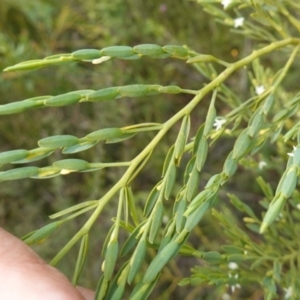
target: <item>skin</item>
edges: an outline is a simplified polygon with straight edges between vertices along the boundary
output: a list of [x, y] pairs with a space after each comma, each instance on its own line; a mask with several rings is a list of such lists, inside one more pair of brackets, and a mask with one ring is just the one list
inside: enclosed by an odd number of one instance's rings
[[74, 287], [65, 276], [56, 269], [47, 264], [29, 247], [17, 238], [4, 230], [0, 228], [0, 291], [1, 299], [6, 300], [54, 300], [94, 300], [94, 292], [82, 287]]

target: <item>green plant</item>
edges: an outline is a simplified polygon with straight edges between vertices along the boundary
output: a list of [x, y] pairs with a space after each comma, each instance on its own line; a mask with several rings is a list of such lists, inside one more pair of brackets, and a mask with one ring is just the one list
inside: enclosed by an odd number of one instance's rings
[[[129, 299], [146, 299], [152, 291], [163, 269], [175, 256], [182, 255], [198, 258], [200, 265], [193, 268], [191, 277], [183, 279], [179, 284], [207, 284], [217, 286], [211, 299], [221, 298], [228, 284], [233, 292], [242, 286], [247, 289], [248, 295], [253, 292], [251, 285], [261, 286], [265, 300], [280, 297], [295, 299], [300, 295], [299, 281], [297, 277], [299, 259], [298, 246], [299, 194], [296, 190], [300, 169], [300, 140], [298, 116], [299, 94], [291, 70], [298, 63], [300, 42], [300, 23], [297, 18], [300, 6], [292, 1], [222, 1], [223, 9], [217, 1], [197, 1], [221, 23], [234, 28], [232, 31], [246, 36], [254, 44], [252, 53], [237, 61], [229, 63], [210, 55], [197, 53], [186, 46], [143, 44], [134, 47], [122, 46], [79, 50], [69, 54], [59, 54], [40, 60], [27, 61], [7, 68], [4, 71], [26, 71], [53, 65], [83, 62], [99, 65], [113, 59], [136, 60], [145, 57], [149, 65], [150, 59], [180, 59], [196, 68], [207, 80], [207, 84], [196, 90], [172, 85], [164, 86], [157, 84], [136, 84], [106, 88], [98, 90], [79, 90], [56, 96], [41, 96], [0, 106], [0, 114], [7, 115], [38, 108], [67, 106], [82, 102], [121, 101], [117, 98], [153, 96], [183, 93], [194, 96], [187, 104], [169, 119], [162, 123], [151, 122], [100, 129], [81, 137], [66, 134], [51, 136], [38, 141], [38, 148], [30, 150], [12, 150], [0, 153], [0, 165], [34, 163], [30, 166], [14, 168], [0, 173], [0, 181], [28, 178], [44, 179], [76, 172], [93, 172], [104, 168], [125, 167], [126, 171], [100, 199], [86, 201], [50, 216], [53, 222], [25, 236], [24, 241], [29, 244], [40, 243], [66, 222], [90, 211], [90, 215], [83, 226], [52, 260], [51, 264], [56, 265], [76, 243], [80, 243], [73, 279], [75, 285], [85, 264], [90, 232], [94, 224], [109, 202], [117, 200], [113, 224], [102, 246], [103, 265], [95, 299], [122, 299], [127, 292]], [[71, 155], [91, 148], [101, 141], [108, 143], [119, 143], [149, 131], [154, 135], [146, 147], [132, 159], [124, 162], [89, 162], [82, 159], [72, 158], [55, 161], [51, 166], [39, 167], [33, 164], [59, 150], [64, 154]], [[139, 191], [134, 183], [146, 165], [151, 163], [151, 156], [161, 140], [181, 120], [177, 137], [169, 149], [162, 167], [162, 176], [143, 202], [143, 215], [137, 205], [134, 196]], [[212, 217], [220, 222], [227, 237], [220, 251], [203, 249], [188, 242], [189, 238], [203, 217], [212, 212]], [[235, 210], [226, 202], [223, 193], [230, 190], [225, 187], [241, 177], [243, 170], [247, 170], [256, 180], [262, 192], [256, 191], [263, 209], [252, 208], [233, 193], [227, 194]], [[222, 146], [222, 142], [230, 149], [215, 174], [203, 168], [213, 149]], [[249, 86], [242, 95], [237, 87], [224, 83], [234, 73], [239, 72], [244, 78], [248, 68]], [[210, 95], [211, 99], [204, 123], [195, 125], [191, 114], [200, 107], [200, 101]], [[148, 250], [152, 257], [144, 275], [141, 269]], [[264, 67], [267, 63], [266, 57], [276, 57], [280, 56], [271, 68]], [[271, 182], [271, 170], [281, 175], [278, 185]], [[243, 215], [244, 226], [232, 213], [238, 211]], [[121, 230], [128, 232], [129, 236], [124, 244], [121, 240]], [[190, 131], [198, 126], [195, 136], [191, 138]], [[217, 116], [217, 108], [225, 112], [223, 116]], [[289, 158], [285, 168], [286, 153], [290, 151]], [[283, 80], [287, 81], [288, 89], [283, 85]]]

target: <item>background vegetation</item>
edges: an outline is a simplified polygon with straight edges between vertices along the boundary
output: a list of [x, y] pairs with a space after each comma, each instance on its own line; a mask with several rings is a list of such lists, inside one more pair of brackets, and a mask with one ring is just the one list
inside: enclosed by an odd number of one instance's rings
[[[0, 69], [25, 60], [40, 58], [57, 53], [65, 53], [84, 48], [101, 48], [113, 45], [135, 45], [147, 43], [186, 45], [200, 53], [208, 53], [230, 62], [249, 54], [253, 42], [240, 36], [229, 34], [227, 27], [217, 23], [196, 2], [181, 1], [175, 5], [173, 0], [160, 1], [118, 0], [113, 1], [79, 0], [50, 1], [35, 0], [29, 1], [1, 0], [0, 21]], [[15, 149], [32, 149], [36, 147], [36, 141], [51, 135], [66, 134], [83, 136], [100, 128], [124, 126], [142, 122], [164, 122], [188, 102], [191, 98], [182, 94], [130, 99], [125, 101], [90, 104], [81, 103], [73, 106], [28, 111], [18, 115], [0, 117], [0, 152]], [[110, 61], [99, 68], [83, 63], [67, 65], [62, 68], [49, 67], [35, 72], [24, 72], [2, 73], [0, 79], [1, 104], [12, 102], [41, 95], [56, 95], [85, 88], [95, 89], [136, 83], [170, 85], [175, 85], [198, 89], [208, 81], [198, 71], [175, 60], [145, 60], [139, 61]], [[122, 174], [122, 170], [113, 168], [85, 174], [77, 174], [40, 181], [29, 179], [1, 184], [0, 225], [20, 237], [33, 230], [47, 224], [49, 215], [87, 199], [97, 199]], [[152, 298], [162, 299], [215, 299], [227, 292], [223, 289], [214, 290], [206, 285], [177, 287], [182, 278], [190, 276], [190, 268], [196, 264], [205, 265], [202, 259], [181, 257], [171, 262], [165, 270]], [[259, 215], [262, 209], [259, 204], [262, 194], [252, 172], [253, 168], [267, 179], [270, 184], [276, 186], [285, 162], [269, 146], [265, 151], [265, 157], [272, 159], [273, 167], [259, 168], [258, 161], [245, 160], [237, 179], [230, 181], [227, 192], [234, 192]], [[101, 216], [93, 229], [88, 259], [80, 284], [95, 289], [100, 274], [102, 242], [111, 226], [111, 209], [107, 206], [106, 213]], [[119, 144], [100, 145], [77, 155], [78, 158], [93, 161], [126, 161], [139, 152], [153, 136], [149, 133]], [[134, 184], [139, 192], [135, 194], [137, 202], [144, 203], [148, 193], [160, 177], [161, 165], [170, 146], [176, 137], [180, 124], [161, 142], [160, 150], [155, 152], [151, 161]], [[208, 213], [190, 239], [190, 244], [200, 251], [220, 250], [219, 247], [228, 241], [223, 229], [216, 220], [220, 219], [215, 211], [215, 217]], [[54, 234], [54, 238], [34, 247], [44, 259], [50, 260], [64, 244], [80, 227], [84, 220], [78, 219], [69, 223], [61, 230]], [[221, 140], [213, 146], [201, 179], [202, 186], [220, 168], [232, 144], [230, 140]], [[234, 210], [226, 194], [222, 195], [218, 209], [227, 215], [244, 230], [248, 230], [241, 221], [243, 214]], [[243, 73], [237, 73], [227, 82], [240, 96], [249, 92], [250, 83]], [[191, 136], [195, 135], [198, 127], [205, 120], [209, 97], [192, 116]], [[254, 286], [246, 286], [242, 292], [233, 293], [232, 299], [262, 299], [262, 292]], [[58, 267], [71, 278], [78, 249], [74, 248]], [[270, 56], [263, 64], [277, 67], [281, 62], [281, 57]], [[48, 158], [41, 165], [50, 165], [54, 161], [65, 157], [59, 152]], [[287, 85], [291, 92], [296, 88], [293, 84], [296, 73], [294, 69], [287, 79]], [[222, 103], [216, 103], [218, 114], [223, 116], [228, 110]], [[252, 231], [251, 237], [259, 242], [262, 238]], [[154, 251], [149, 250], [148, 257], [154, 256]]]

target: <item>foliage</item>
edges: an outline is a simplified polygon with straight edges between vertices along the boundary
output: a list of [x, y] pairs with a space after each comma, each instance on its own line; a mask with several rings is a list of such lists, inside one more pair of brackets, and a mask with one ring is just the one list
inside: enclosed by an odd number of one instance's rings
[[[140, 63], [149, 68], [157, 65], [151, 61], [166, 59], [166, 65], [183, 62], [196, 69], [206, 80], [203, 86], [185, 86], [184, 79], [178, 84], [142, 82], [142, 77], [133, 84], [120, 84], [98, 89], [82, 89], [53, 96], [37, 96], [1, 105], [0, 114], [11, 115], [36, 109], [54, 107], [58, 111], [66, 106], [91, 105], [95, 110], [99, 104], [110, 115], [113, 125], [99, 128], [77, 136], [65, 128], [38, 140], [38, 147], [3, 151], [0, 155], [0, 164], [8, 167], [0, 173], [0, 181], [7, 181], [28, 178], [45, 179], [73, 173], [97, 172], [105, 168], [124, 168], [112, 177], [113, 184], [98, 191], [98, 201], [91, 198], [51, 215], [52, 222], [24, 236], [24, 241], [29, 244], [40, 243], [79, 216], [84, 222], [76, 233], [50, 262], [56, 266], [75, 245], [80, 244], [72, 282], [77, 283], [86, 261], [93, 228], [108, 209], [113, 213], [113, 224], [102, 242], [102, 272], [98, 283], [96, 299], [122, 299], [125, 294], [128, 299], [147, 299], [156, 285], [162, 289], [167, 265], [172, 265], [174, 259], [183, 256], [197, 259], [189, 277], [181, 278], [180, 285], [215, 286], [207, 293], [194, 289], [185, 299], [196, 299], [195, 292], [201, 293], [203, 299], [226, 299], [231, 292], [234, 299], [261, 297], [265, 299], [299, 299], [300, 287], [297, 277], [299, 261], [298, 244], [299, 194], [296, 189], [300, 170], [300, 140], [298, 116], [299, 92], [292, 70], [299, 65], [300, 25], [298, 18], [300, 6], [292, 1], [228, 1], [198, 0], [199, 4], [222, 25], [231, 27], [232, 33], [243, 35], [252, 49], [246, 49], [245, 57], [230, 63], [210, 54], [198, 53], [187, 46], [147, 44], [132, 46], [103, 46], [48, 56], [43, 59], [25, 61], [6, 68], [6, 72], [15, 71], [20, 75], [24, 71], [62, 65], [65, 70], [75, 70], [74, 62], [87, 68], [89, 74], [92, 64], [95, 68], [106, 67], [106, 72], [120, 62], [128, 64]], [[176, 94], [185, 95], [183, 99], [190, 99], [174, 114], [168, 113], [166, 122], [160, 115], [153, 121], [143, 121], [132, 125], [124, 124], [108, 109], [132, 98], [143, 98], [145, 102], [157, 99], [171, 99]], [[88, 155], [81, 157], [76, 154], [97, 147], [103, 141], [115, 151], [119, 145], [133, 139], [132, 145], [148, 139], [146, 146], [126, 155], [127, 159], [119, 161], [91, 161]], [[155, 155], [156, 151], [166, 151], [160, 141], [172, 130], [177, 132], [175, 138], [171, 135], [165, 159], [161, 164], [162, 174], [149, 191], [145, 191], [141, 178], [147, 178], [148, 166], [160, 164]], [[205, 239], [200, 231], [208, 223], [212, 227], [216, 220], [222, 225], [215, 232], [226, 235], [215, 245], [209, 240], [203, 248], [198, 242]], [[235, 73], [242, 78], [246, 88], [238, 87], [227, 79]], [[246, 187], [253, 193], [260, 206], [247, 204]], [[220, 147], [223, 155], [215, 166], [210, 162]], [[208, 108], [204, 120], [194, 118], [199, 111]], [[39, 160], [52, 157], [48, 166], [40, 166]], [[211, 99], [207, 107], [199, 102]], [[8, 168], [9, 164], [17, 164], [17, 168]], [[245, 178], [251, 185], [243, 186]], [[129, 234], [124, 242], [124, 231]], [[69, 156], [60, 160], [62, 154]]]

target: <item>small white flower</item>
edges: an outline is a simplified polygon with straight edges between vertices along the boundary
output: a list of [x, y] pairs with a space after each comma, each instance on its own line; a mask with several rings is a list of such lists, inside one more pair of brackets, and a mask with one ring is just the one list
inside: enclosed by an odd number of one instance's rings
[[72, 172], [72, 170], [62, 169], [60, 172], [61, 175], [66, 175]]
[[[231, 292], [234, 293], [236, 289], [240, 289], [241, 287], [241, 285], [237, 283], [236, 283], [233, 282], [238, 282], [237, 281], [239, 277], [238, 273], [237, 275], [236, 273], [233, 277], [229, 272], [228, 275], [229, 279], [232, 279], [229, 281], [234, 281], [232, 282], [235, 284], [230, 284]], [[227, 286], [229, 286], [228, 284]]]
[[262, 85], [255, 87], [255, 91], [257, 95], [261, 95], [265, 90], [265, 87]]
[[244, 20], [244, 17], [242, 17], [234, 19], [234, 28], [237, 28], [243, 26], [245, 18]]
[[268, 165], [267, 164], [265, 161], [260, 161], [258, 165], [259, 169], [261, 170]]
[[290, 287], [286, 288], [288, 289], [284, 288], [285, 294], [284, 299], [290, 299], [293, 295], [293, 289], [290, 285]]
[[164, 215], [162, 220], [163, 224], [167, 224], [169, 220], [169, 217], [165, 215], [165, 217]]
[[228, 267], [229, 269], [234, 270], [238, 269], [238, 264], [234, 262], [229, 262]]
[[101, 64], [101, 63], [111, 59], [111, 57], [109, 56], [104, 56], [93, 60], [92, 63], [93, 64]]
[[216, 127], [217, 132], [219, 130], [220, 130], [224, 123], [225, 125], [226, 121], [225, 119], [215, 119], [215, 121], [213, 125], [215, 127]]
[[241, 285], [239, 284], [234, 284], [236, 285], [231, 285], [231, 290], [233, 294], [235, 291], [235, 289], [240, 289], [241, 287]]
[[223, 9], [226, 9], [232, 2], [232, 0], [222, 0], [221, 3], [223, 5]]
[[293, 147], [293, 151], [289, 153], [287, 153], [288, 156], [293, 157], [294, 155], [294, 151], [298, 148], [294, 146]]
[[231, 296], [227, 293], [226, 293], [222, 295], [222, 300], [230, 300], [231, 298]]
[[299, 202], [296, 206], [299, 211], [300, 209], [300, 204]]

